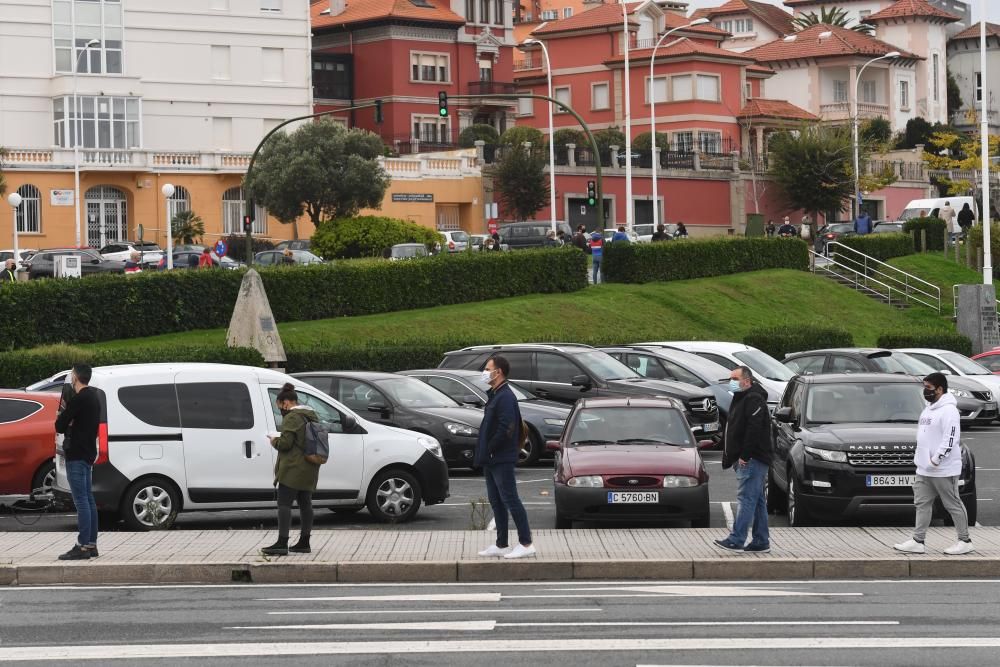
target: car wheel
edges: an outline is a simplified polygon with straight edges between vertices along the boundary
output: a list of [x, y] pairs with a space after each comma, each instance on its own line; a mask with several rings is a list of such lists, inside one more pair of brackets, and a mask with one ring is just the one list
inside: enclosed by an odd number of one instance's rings
[[120, 512], [122, 519], [130, 529], [140, 531], [170, 528], [175, 521], [180, 507], [180, 496], [174, 485], [164, 478], [151, 477], [139, 480], [129, 487], [123, 499]]
[[800, 527], [808, 525], [808, 515], [806, 509], [803, 505], [801, 497], [798, 488], [799, 484], [795, 479], [794, 475], [790, 471], [789, 478], [789, 487], [787, 497], [787, 510], [789, 525], [793, 527]]
[[705, 515], [691, 520], [691, 528], [710, 528], [710, 515], [707, 514]]
[[573, 520], [557, 512], [555, 520], [555, 529], [572, 529], [573, 525]]
[[341, 515], [352, 515], [358, 512], [363, 509], [363, 506], [339, 506], [329, 508], [331, 512]]
[[31, 487], [32, 492], [39, 489], [47, 493], [55, 483], [56, 473], [54, 461], [50, 460], [42, 464], [33, 476]]
[[773, 473], [769, 470], [765, 487], [765, 496], [768, 512], [775, 515], [784, 513], [787, 507], [786, 493], [779, 488], [773, 478]]
[[413, 475], [406, 471], [398, 469], [391, 469], [379, 473], [370, 485], [367, 502], [368, 511], [378, 520], [385, 523], [405, 523], [414, 517], [419, 509], [422, 499], [422, 492], [419, 482]]
[[517, 467], [527, 467], [536, 463], [540, 456], [542, 448], [541, 438], [529, 424], [528, 429], [528, 437], [525, 442], [524, 446], [519, 452]]

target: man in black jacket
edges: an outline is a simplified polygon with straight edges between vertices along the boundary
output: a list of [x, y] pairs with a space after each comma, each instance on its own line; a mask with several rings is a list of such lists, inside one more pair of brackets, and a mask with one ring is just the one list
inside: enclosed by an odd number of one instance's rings
[[[724, 469], [734, 465], [738, 482], [738, 510], [729, 536], [722, 540], [716, 540], [715, 544], [729, 551], [770, 552], [766, 499], [764, 493], [767, 475], [772, 458], [770, 416], [766, 400], [768, 394], [754, 379], [751, 369], [742, 365], [732, 371], [730, 379], [730, 390], [733, 394], [726, 430], [725, 444], [722, 462]], [[744, 546], [752, 522], [753, 528], [752, 540], [749, 545]]]
[[63, 451], [66, 461], [66, 474], [78, 516], [78, 541], [71, 550], [59, 556], [59, 560], [82, 560], [99, 557], [97, 547], [98, 519], [96, 505], [92, 490], [92, 468], [98, 454], [97, 441], [102, 409], [98, 390], [88, 387], [93, 372], [90, 366], [81, 364], [73, 367], [71, 379], [75, 393], [67, 402], [55, 423], [55, 432], [64, 434]]

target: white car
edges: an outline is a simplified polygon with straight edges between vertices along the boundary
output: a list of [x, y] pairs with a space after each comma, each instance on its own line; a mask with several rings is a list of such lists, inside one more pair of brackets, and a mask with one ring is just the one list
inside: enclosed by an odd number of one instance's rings
[[[350, 512], [366, 507], [374, 517], [388, 523], [412, 520], [421, 506], [442, 503], [449, 495], [448, 471], [439, 441], [430, 436], [369, 422], [305, 382], [272, 370], [243, 366], [195, 364], [141, 364], [94, 368], [90, 386], [98, 391], [104, 409], [99, 430], [97, 459], [93, 469], [93, 489], [98, 510], [118, 514], [130, 529], [143, 530], [170, 526], [181, 511], [275, 508], [274, 469], [276, 454], [267, 437], [280, 429], [281, 416], [274, 402], [284, 383], [294, 384], [302, 404], [313, 408], [330, 431], [330, 461], [320, 468], [318, 488], [313, 496], [315, 506]], [[61, 435], [56, 437], [56, 496], [70, 498]]]
[[142, 267], [147, 268], [155, 268], [164, 256], [164, 252], [156, 243], [148, 242], [117, 241], [111, 243], [100, 249], [100, 253], [105, 259], [124, 262], [129, 260], [133, 252], [139, 253]]
[[[613, 239], [614, 234], [618, 232], [618, 228], [612, 228], [603, 230], [604, 240], [605, 242], [609, 242]], [[634, 230], [631, 233], [627, 231], [625, 232], [630, 242], [635, 243], [639, 243], [639, 238]]]
[[[18, 268], [23, 270], [24, 263], [28, 258], [38, 251], [34, 249], [18, 248]], [[3, 267], [6, 260], [14, 258], [14, 251], [12, 248], [0, 250], [0, 268]]]
[[465, 251], [469, 246], [470, 238], [467, 232], [459, 230], [453, 231], [441, 231], [437, 232], [444, 238], [443, 244], [449, 253], [453, 253]]
[[754, 347], [739, 343], [695, 341], [668, 341], [666, 342], [643, 343], [644, 346], [664, 346], [689, 352], [710, 360], [730, 370], [743, 366], [750, 367], [758, 381], [768, 392], [768, 404], [773, 409], [781, 399], [789, 380], [794, 376], [793, 372], [776, 359]]
[[996, 396], [1000, 396], [1000, 376], [994, 374], [987, 368], [976, 361], [953, 351], [928, 348], [903, 348], [896, 351], [903, 352], [946, 374], [965, 376], [969, 377], [989, 388]]

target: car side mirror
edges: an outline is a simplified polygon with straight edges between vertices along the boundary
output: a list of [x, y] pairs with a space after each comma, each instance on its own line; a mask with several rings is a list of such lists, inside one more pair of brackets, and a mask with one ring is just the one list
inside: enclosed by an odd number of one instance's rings
[[700, 450], [705, 449], [709, 449], [713, 448], [716, 444], [714, 440], [708, 439], [704, 439], [699, 441], [698, 440], [698, 444], [697, 448]]
[[101, 263], [101, 260], [95, 258], [90, 261], [90, 263], [96, 265]]
[[560, 452], [563, 448], [561, 442], [557, 440], [550, 440], [546, 442], [545, 449], [549, 452]]
[[368, 412], [384, 414], [389, 412], [389, 408], [385, 403], [370, 403], [367, 407]]
[[476, 395], [472, 394], [468, 394], [463, 397], [462, 403], [477, 407], [483, 407], [483, 402]]
[[794, 422], [792, 408], [787, 406], [779, 408], [775, 411], [773, 417], [775, 421], [782, 423], [791, 424]]
[[345, 414], [342, 418], [342, 423], [343, 431], [346, 433], [352, 432], [357, 426], [358, 422], [354, 415], [349, 414]]
[[592, 386], [592, 382], [590, 377], [585, 374], [581, 374], [572, 377], [571, 382], [572, 386], [577, 387], [581, 387], [581, 391], [585, 391], [589, 390]]

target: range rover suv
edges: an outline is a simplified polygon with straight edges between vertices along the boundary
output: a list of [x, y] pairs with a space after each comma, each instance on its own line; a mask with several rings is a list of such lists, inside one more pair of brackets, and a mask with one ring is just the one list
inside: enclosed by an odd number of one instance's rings
[[[795, 376], [790, 382], [772, 421], [774, 437], [774, 457], [768, 479], [768, 506], [775, 511], [786, 510], [791, 526], [808, 525], [818, 519], [837, 519], [874, 513], [913, 513], [914, 456], [919, 417], [926, 404], [922, 397], [922, 381], [911, 376], [865, 373]], [[962, 444], [961, 449], [963, 465], [959, 489], [971, 525], [976, 522], [975, 456]], [[946, 514], [937, 502], [934, 515], [943, 519]]]
[[538, 397], [572, 405], [580, 398], [664, 397], [678, 399], [685, 407], [685, 415], [697, 439], [716, 439], [722, 436], [718, 407], [712, 392], [686, 383], [644, 378], [630, 368], [601, 350], [586, 345], [557, 343], [559, 344], [519, 344], [474, 346], [447, 353], [439, 366], [443, 368], [481, 370], [492, 355], [501, 353], [511, 364], [510, 378]]

